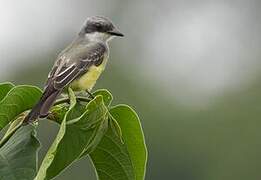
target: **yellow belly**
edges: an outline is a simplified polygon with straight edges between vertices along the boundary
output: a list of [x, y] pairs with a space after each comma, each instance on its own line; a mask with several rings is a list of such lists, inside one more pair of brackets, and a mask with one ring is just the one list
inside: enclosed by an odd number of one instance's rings
[[95, 65], [91, 66], [87, 72], [79, 78], [73, 81], [70, 86], [74, 91], [88, 90], [89, 92], [92, 89], [96, 82], [99, 77], [103, 71], [104, 70], [106, 63], [104, 59], [104, 62], [100, 65], [97, 68]]

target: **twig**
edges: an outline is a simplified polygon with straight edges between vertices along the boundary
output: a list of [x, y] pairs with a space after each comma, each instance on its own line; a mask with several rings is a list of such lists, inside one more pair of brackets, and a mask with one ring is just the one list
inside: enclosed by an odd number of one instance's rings
[[[67, 98], [62, 98], [57, 100], [54, 104], [54, 106], [57, 105], [65, 103], [69, 103], [68, 104], [70, 103], [70, 99], [66, 97]], [[81, 97], [79, 96], [75, 98], [77, 99], [77, 100], [86, 102], [90, 102], [91, 100], [92, 99], [85, 97]]]

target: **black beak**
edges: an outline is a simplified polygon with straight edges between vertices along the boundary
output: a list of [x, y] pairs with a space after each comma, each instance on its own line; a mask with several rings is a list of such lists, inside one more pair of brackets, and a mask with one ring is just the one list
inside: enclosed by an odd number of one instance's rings
[[118, 36], [122, 37], [125, 35], [123, 34], [118, 30], [116, 29], [113, 30], [108, 32], [110, 34], [114, 36]]

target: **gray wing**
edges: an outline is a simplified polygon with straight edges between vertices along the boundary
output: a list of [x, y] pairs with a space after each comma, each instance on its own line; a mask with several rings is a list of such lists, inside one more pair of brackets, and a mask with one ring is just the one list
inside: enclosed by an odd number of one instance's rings
[[84, 72], [88, 71], [89, 67], [93, 65], [97, 66], [102, 63], [105, 54], [107, 49], [105, 44], [98, 43], [91, 43], [86, 46], [78, 47], [74, 47], [75, 49], [70, 49], [61, 55], [56, 62], [54, 66], [49, 74], [44, 91], [38, 103], [34, 106], [30, 112], [26, 117], [24, 121], [27, 122], [33, 122], [36, 118], [41, 117], [45, 117], [48, 113], [49, 110], [54, 102], [61, 92], [64, 87], [77, 78]]
[[97, 66], [101, 64], [104, 58], [104, 56], [107, 50], [106, 45], [101, 43], [91, 43], [86, 46], [82, 48], [75, 49], [67, 52], [63, 55], [59, 57], [59, 58], [56, 62], [52, 70], [49, 74], [48, 79], [46, 83], [45, 89], [49, 89], [51, 85], [54, 89], [58, 90], [62, 89], [66, 86], [71, 82], [79, 77], [82, 73], [86, 73], [91, 66], [93, 65]]

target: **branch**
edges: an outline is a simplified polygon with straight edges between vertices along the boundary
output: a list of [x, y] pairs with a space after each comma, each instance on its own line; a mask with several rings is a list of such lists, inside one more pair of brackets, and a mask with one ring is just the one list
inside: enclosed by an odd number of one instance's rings
[[[70, 100], [67, 96], [66, 98], [62, 98], [57, 100], [54, 104], [54, 106], [65, 103], [68, 103], [69, 105], [70, 101]], [[91, 100], [91, 99], [87, 97], [81, 97], [79, 96], [75, 98], [79, 101], [88, 102], [92, 101]]]

